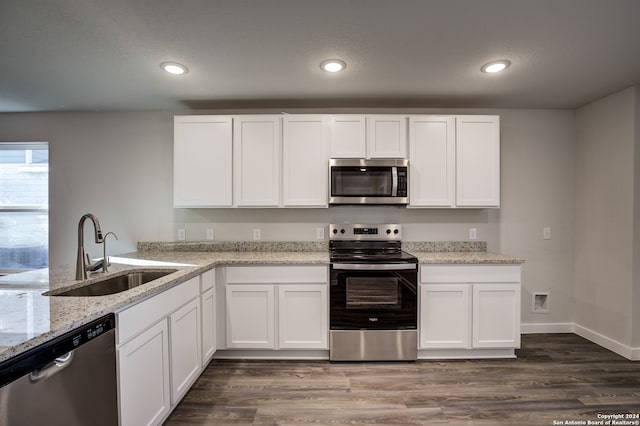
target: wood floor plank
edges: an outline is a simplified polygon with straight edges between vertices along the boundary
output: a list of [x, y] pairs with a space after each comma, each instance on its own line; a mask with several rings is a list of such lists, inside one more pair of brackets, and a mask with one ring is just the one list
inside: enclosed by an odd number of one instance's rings
[[447, 424], [480, 426], [489, 425], [552, 425], [554, 421], [596, 421], [598, 414], [640, 413], [640, 363], [629, 361], [574, 334], [522, 335], [522, 349], [517, 351], [518, 359], [433, 361], [387, 363], [371, 362], [339, 363], [324, 361], [252, 361], [216, 360], [211, 363], [166, 422], [170, 426], [189, 425], [429, 425]]

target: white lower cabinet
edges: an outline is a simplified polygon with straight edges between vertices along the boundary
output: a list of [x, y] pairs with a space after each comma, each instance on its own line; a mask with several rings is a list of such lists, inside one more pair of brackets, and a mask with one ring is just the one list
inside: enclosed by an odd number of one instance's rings
[[278, 346], [282, 349], [292, 349], [305, 348], [324, 349], [328, 347], [327, 336], [328, 325], [327, 306], [327, 284], [278, 285]]
[[262, 284], [254, 285], [228, 285], [226, 289], [227, 313], [227, 348], [275, 349], [274, 296], [274, 285]]
[[513, 356], [514, 350], [520, 347], [520, 314], [521, 270], [520, 265], [420, 265], [419, 344], [423, 357]]
[[154, 425], [162, 423], [196, 379], [202, 370], [201, 357], [200, 277], [194, 277], [163, 292], [117, 313], [116, 344], [118, 372], [118, 396], [120, 425]]
[[207, 366], [215, 353], [216, 349], [216, 329], [217, 325], [216, 316], [216, 306], [217, 300], [216, 296], [215, 279], [216, 269], [211, 269], [201, 274], [201, 294], [200, 298], [201, 304], [201, 323], [202, 345], [202, 354], [201, 359], [203, 368]]
[[247, 266], [247, 267], [226, 267], [226, 282], [224, 289], [226, 296], [226, 349], [328, 349], [328, 266]]
[[202, 368], [201, 361], [200, 298], [197, 298], [169, 316], [170, 347], [171, 375], [171, 399], [173, 405], [177, 404], [200, 374]]
[[475, 284], [473, 288], [473, 347], [480, 348], [487, 348], [520, 347], [520, 284]]
[[120, 425], [125, 426], [153, 425], [160, 423], [170, 411], [171, 405], [170, 401], [169, 342], [167, 321], [161, 321], [120, 347], [117, 351], [117, 356], [119, 375], [119, 390], [118, 395], [120, 411]]
[[216, 323], [215, 306], [216, 302], [215, 295], [215, 289], [209, 289], [201, 295], [202, 334], [202, 365], [204, 369], [215, 353], [216, 347]]
[[466, 284], [428, 285], [420, 285], [420, 335], [419, 348], [470, 348], [471, 340], [471, 295], [470, 286]]

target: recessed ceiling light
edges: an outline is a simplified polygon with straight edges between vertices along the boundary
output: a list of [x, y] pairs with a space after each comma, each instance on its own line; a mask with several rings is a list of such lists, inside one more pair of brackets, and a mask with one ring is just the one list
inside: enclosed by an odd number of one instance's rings
[[502, 71], [510, 66], [511, 62], [507, 60], [502, 59], [504, 60], [499, 60], [490, 62], [486, 64], [481, 67], [481, 71], [487, 73], [496, 73]]
[[187, 67], [179, 63], [173, 62], [164, 62], [160, 64], [160, 66], [163, 70], [171, 74], [175, 75], [179, 75], [186, 74], [188, 71]]
[[320, 67], [325, 71], [333, 73], [341, 71], [345, 69], [347, 64], [343, 61], [338, 59], [328, 59], [321, 62]]

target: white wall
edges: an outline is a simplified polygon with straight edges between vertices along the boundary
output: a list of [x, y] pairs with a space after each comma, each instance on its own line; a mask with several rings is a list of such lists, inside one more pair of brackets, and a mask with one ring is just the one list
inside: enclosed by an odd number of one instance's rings
[[639, 170], [636, 165], [637, 88], [632, 87], [589, 104], [577, 110], [576, 181], [575, 266], [575, 321], [580, 327], [626, 346], [632, 346], [634, 271], [638, 261], [634, 256], [634, 222], [638, 222], [634, 209], [634, 195], [638, 194], [634, 186], [635, 174]]
[[[469, 226], [478, 228], [478, 239], [487, 241], [489, 250], [527, 258], [523, 270], [523, 323], [570, 323], [573, 274], [573, 182], [574, 112], [561, 110], [451, 110], [437, 109], [389, 110], [340, 110], [291, 111], [313, 113], [432, 113], [497, 114], [501, 116], [502, 194], [502, 209], [438, 210], [409, 209], [393, 207], [335, 207], [327, 209], [172, 209], [172, 138], [173, 114], [165, 112], [0, 114], [0, 141], [50, 141], [51, 155], [50, 264], [56, 265], [75, 262], [77, 222], [83, 213], [92, 212], [99, 217], [104, 232], [115, 231], [120, 241], [109, 240], [109, 253], [114, 254], [135, 250], [136, 241], [174, 240], [177, 228], [186, 228], [188, 239], [203, 240], [208, 227], [214, 227], [217, 240], [251, 240], [251, 228], [261, 227], [263, 240], [315, 240], [317, 227], [333, 222], [397, 222], [405, 224], [405, 240], [467, 240]], [[532, 314], [530, 296], [532, 291], [551, 292], [550, 314]], [[542, 241], [542, 226], [553, 227], [553, 240]], [[87, 239], [86, 246], [92, 255], [99, 256], [101, 249]], [[281, 111], [262, 110], [241, 113], [277, 113]], [[240, 111], [209, 111], [213, 113], [235, 114]]]

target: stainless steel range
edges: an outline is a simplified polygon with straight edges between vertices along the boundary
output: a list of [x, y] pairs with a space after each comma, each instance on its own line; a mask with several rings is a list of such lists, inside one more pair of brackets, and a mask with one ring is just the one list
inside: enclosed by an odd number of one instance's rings
[[337, 225], [329, 225], [330, 239], [330, 361], [350, 361], [417, 360], [417, 258], [403, 251], [401, 245], [401, 225], [393, 224], [349, 224]]

